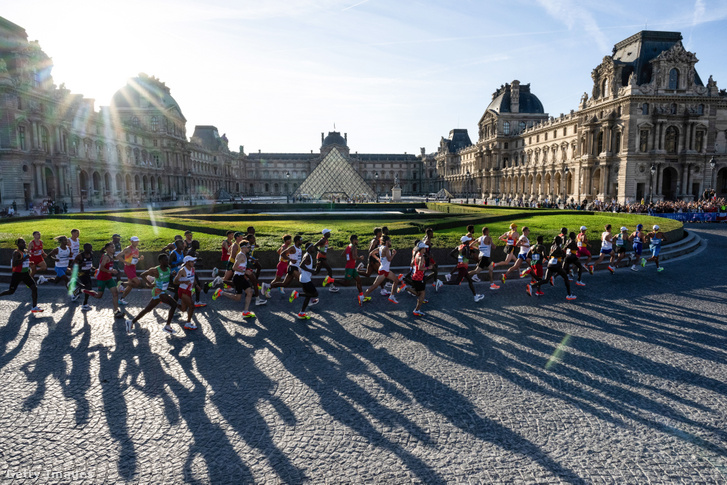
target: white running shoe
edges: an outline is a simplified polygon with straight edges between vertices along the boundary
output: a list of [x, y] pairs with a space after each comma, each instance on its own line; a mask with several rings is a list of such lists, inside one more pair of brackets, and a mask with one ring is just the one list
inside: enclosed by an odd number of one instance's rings
[[362, 272], [364, 270], [364, 266], [362, 262], [360, 262], [356, 268], [356, 269], [358, 272]]
[[184, 324], [184, 328], [188, 330], [195, 330], [198, 328], [194, 322], [188, 322]]
[[329, 287], [329, 292], [335, 293], [339, 291], [339, 288], [335, 287], [336, 286], [333, 286]]
[[257, 307], [258, 306], [264, 305], [268, 303], [268, 300], [261, 297], [259, 297], [257, 298], [255, 303]]
[[446, 274], [445, 277], [446, 281], [449, 282], [451, 281], [451, 274]]
[[481, 281], [478, 276], [479, 275], [473, 275], [472, 278], [471, 278], [473, 282], [479, 282]]
[[394, 295], [390, 295], [388, 299], [388, 301], [392, 302], [393, 303], [397, 304], [399, 303], [397, 299], [396, 299]]
[[476, 294], [474, 297], [474, 301], [477, 302], [478, 302], [484, 299], [486, 297], [482, 294]]
[[437, 279], [435, 285], [435, 291], [438, 291], [443, 286], [443, 282], [442, 281]]
[[169, 326], [165, 326], [163, 329], [164, 332], [170, 335], [172, 335], [176, 334], [176, 330]]
[[384, 296], [388, 296], [392, 293], [391, 292], [386, 290], [387, 289], [382, 289], [380, 292], [381, 295]]
[[128, 319], [125, 320], [126, 330], [127, 334], [131, 332], [132, 324], [132, 320]]
[[639, 271], [638, 270], [635, 266], [636, 265], [632, 265], [632, 267], [630, 269], [635, 272]]
[[125, 289], [124, 285], [121, 283], [119, 283], [117, 287], [117, 291], [120, 293], [123, 293]]
[[81, 310], [85, 312], [85, 311], [89, 311], [93, 308], [89, 305], [87, 304], [83, 304], [85, 305], [82, 305]]
[[215, 267], [214, 269], [213, 267], [212, 274], [213, 278], [216, 278], [219, 272], [219, 268]]
[[120, 305], [128, 305], [128, 303], [125, 299], [121, 298], [119, 298], [118, 303]]
[[280, 286], [282, 287], [277, 287], [279, 288], [279, 292], [281, 295], [285, 295], [284, 287]]
[[309, 305], [309, 306], [313, 306], [318, 304], [319, 303], [319, 299], [318, 298], [314, 298], [310, 300]]
[[80, 291], [76, 290], [73, 294], [71, 298], [71, 300], [75, 302], [76, 301], [80, 298]]
[[38, 281], [37, 281], [39, 285], [41, 285], [46, 283], [49, 281], [42, 275], [38, 277]]

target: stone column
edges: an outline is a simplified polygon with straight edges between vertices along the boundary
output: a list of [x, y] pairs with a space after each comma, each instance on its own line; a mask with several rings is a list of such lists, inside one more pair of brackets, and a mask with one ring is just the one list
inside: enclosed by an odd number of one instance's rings
[[600, 193], [604, 195], [604, 202], [607, 202], [605, 200], [608, 195], [608, 180], [610, 176], [610, 167], [605, 164], [602, 168], [601, 184]]

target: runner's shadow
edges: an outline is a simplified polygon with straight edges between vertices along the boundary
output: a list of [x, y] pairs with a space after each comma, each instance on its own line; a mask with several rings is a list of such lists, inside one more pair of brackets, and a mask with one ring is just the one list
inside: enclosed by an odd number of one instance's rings
[[[29, 337], [32, 327], [44, 321], [29, 312], [32, 305], [26, 304], [18, 307], [9, 313], [6, 325], [1, 327], [0, 336], [0, 370], [9, 363], [21, 352]], [[24, 325], [27, 325], [20, 339], [12, 350], [6, 352], [7, 347], [17, 338]]]

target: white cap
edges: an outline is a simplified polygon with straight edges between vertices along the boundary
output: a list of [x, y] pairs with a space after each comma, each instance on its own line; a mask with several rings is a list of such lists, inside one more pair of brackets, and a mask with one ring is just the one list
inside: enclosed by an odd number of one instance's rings
[[624, 226], [620, 228], [620, 231], [628, 231], [628, 228]]
[[585, 226], [581, 226], [580, 229], [582, 231], [587, 230], [587, 227]]
[[187, 255], [189, 256], [184, 256], [183, 263], [187, 264], [186, 263], [191, 261], [195, 261], [197, 258]]
[[461, 237], [461, 242], [464, 243], [472, 239], [468, 236], [466, 235]]
[[418, 245], [418, 249], [426, 249], [428, 247], [425, 243], [421, 242]]
[[653, 230], [658, 230], [660, 229], [658, 225], [654, 225], [653, 228]]
[[138, 242], [139, 240], [140, 239], [136, 236], [132, 236], [130, 239], [130, 241], [134, 242]]
[[330, 233], [332, 231], [329, 229], [323, 229], [322, 234], [325, 235], [326, 233]]

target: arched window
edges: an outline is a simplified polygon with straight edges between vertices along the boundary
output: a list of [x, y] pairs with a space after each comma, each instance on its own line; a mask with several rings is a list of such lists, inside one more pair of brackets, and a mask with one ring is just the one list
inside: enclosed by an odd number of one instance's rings
[[678, 131], [675, 127], [671, 126], [666, 129], [665, 143], [665, 147], [668, 154], [677, 154], [677, 149]]
[[603, 133], [602, 131], [598, 133], [596, 147], [596, 151], [595, 155], [596, 155], [600, 154], [603, 150]]
[[679, 89], [678, 88], [679, 74], [678, 69], [674, 68], [670, 70], [669, 75], [669, 82], [668, 89], [673, 90]]
[[154, 132], [158, 131], [158, 126], [159, 124], [158, 119], [156, 116], [152, 116], [151, 119], [151, 130]]
[[510, 133], [510, 123], [506, 121], [503, 125], [503, 131], [504, 135], [509, 135]]
[[132, 126], [137, 127], [139, 126], [139, 120], [137, 116], [133, 117], [131, 121], [132, 121]]
[[615, 133], [613, 152], [618, 153], [621, 151], [621, 133], [620, 131]]
[[603, 81], [602, 88], [602, 96], [604, 97], [608, 97], [609, 95], [609, 83], [607, 79]]
[[642, 114], [647, 115], [649, 114], [649, 105], [648, 103], [644, 103], [642, 106]]

